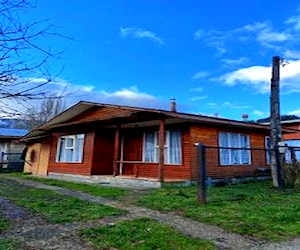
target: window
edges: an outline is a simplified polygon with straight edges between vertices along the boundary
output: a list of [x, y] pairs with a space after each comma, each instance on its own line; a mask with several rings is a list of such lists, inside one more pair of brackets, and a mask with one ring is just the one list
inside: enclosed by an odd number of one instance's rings
[[57, 162], [82, 162], [83, 153], [84, 135], [85, 134], [76, 134], [78, 135], [73, 135], [63, 136], [59, 138], [58, 143], [56, 159]]
[[219, 132], [219, 136], [220, 156], [220, 164], [223, 165], [233, 165], [238, 164], [243, 165], [250, 164], [250, 157], [251, 151], [246, 149], [251, 147], [250, 146], [250, 142], [249, 137], [250, 136], [236, 133], [231, 133], [221, 132], [220, 134]]
[[143, 161], [148, 162], [158, 162], [158, 133], [156, 132], [148, 132], [144, 134], [144, 148], [143, 153], [144, 151], [143, 157]]
[[[180, 131], [166, 131], [165, 138], [164, 155], [164, 159], [165, 163], [170, 164], [181, 164], [182, 162], [181, 136], [181, 135]], [[158, 162], [159, 156], [159, 151], [158, 132], [146, 132], [144, 134], [143, 157], [143, 161], [146, 162]]]
[[[294, 149], [295, 156], [297, 161], [300, 161], [300, 140], [286, 140], [284, 141], [287, 146]], [[286, 162], [292, 162], [291, 148], [290, 150], [289, 148], [285, 154], [285, 158]]]

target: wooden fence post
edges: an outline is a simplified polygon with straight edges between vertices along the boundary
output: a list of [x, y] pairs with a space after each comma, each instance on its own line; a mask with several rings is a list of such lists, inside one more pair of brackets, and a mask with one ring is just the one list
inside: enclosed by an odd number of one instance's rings
[[206, 153], [206, 149], [204, 145], [200, 143], [196, 143], [195, 146], [197, 146], [197, 150], [198, 166], [197, 188], [197, 195], [198, 201], [202, 204], [206, 204], [207, 202], [206, 182], [206, 159], [205, 155]]

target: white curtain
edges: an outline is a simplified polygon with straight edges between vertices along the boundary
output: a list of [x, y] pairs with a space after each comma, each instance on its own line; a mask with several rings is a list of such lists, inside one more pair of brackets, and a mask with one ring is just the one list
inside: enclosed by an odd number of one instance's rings
[[155, 132], [146, 132], [144, 136], [144, 161], [147, 162], [155, 162], [156, 149], [155, 140]]
[[74, 158], [73, 160], [76, 162], [82, 162], [83, 158], [83, 152], [84, 138], [84, 134], [78, 134], [77, 136], [76, 134], [75, 145]]
[[65, 139], [66, 138], [63, 137], [59, 138], [58, 143], [57, 157], [57, 161], [59, 162], [64, 161], [65, 157]]
[[244, 164], [249, 164], [250, 162], [250, 150], [247, 150], [248, 147], [249, 149], [249, 137], [246, 135], [241, 135], [240, 138], [241, 144], [241, 148], [246, 148], [242, 150], [241, 151], [241, 163]]
[[229, 143], [228, 134], [229, 133], [219, 133], [219, 146], [222, 147], [226, 147], [220, 149], [220, 164], [223, 165], [229, 165], [230, 163], [230, 158], [229, 153], [230, 155], [230, 149], [226, 149], [224, 148], [229, 147], [228, 141]]
[[181, 135], [180, 131], [169, 131], [169, 137], [168, 144], [170, 145], [167, 145], [169, 149], [168, 151], [169, 153], [169, 157], [166, 156], [165, 158], [168, 159], [168, 163], [181, 164], [182, 160], [181, 139]]
[[[250, 151], [246, 149], [250, 146], [249, 140], [249, 136], [236, 133], [230, 133], [222, 132], [224, 133], [219, 133], [219, 146], [221, 147], [220, 151], [220, 163], [221, 165], [242, 164], [249, 164], [250, 162]], [[233, 149], [235, 148], [246, 148], [244, 149]], [[229, 148], [234, 148], [232, 149]]]
[[[240, 139], [239, 134], [235, 133], [231, 133], [229, 134], [230, 142], [230, 147], [237, 148], [241, 147], [240, 146]], [[231, 162], [232, 164], [236, 164], [240, 163], [240, 155], [241, 151], [237, 149], [231, 149]]]

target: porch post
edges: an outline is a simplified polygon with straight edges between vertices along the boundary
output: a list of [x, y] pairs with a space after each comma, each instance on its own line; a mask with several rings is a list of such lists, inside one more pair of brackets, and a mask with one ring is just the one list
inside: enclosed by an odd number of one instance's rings
[[119, 175], [118, 174], [118, 164], [117, 160], [118, 161], [120, 145], [119, 141], [120, 133], [120, 125], [117, 125], [115, 133], [114, 149], [113, 160], [113, 176]]
[[165, 138], [164, 133], [165, 135], [165, 127], [164, 129], [165, 124], [165, 120], [163, 119], [160, 120], [159, 129], [159, 139], [158, 137], [159, 143], [159, 155], [158, 176], [158, 180], [161, 182], [165, 181], [164, 180], [164, 152]]

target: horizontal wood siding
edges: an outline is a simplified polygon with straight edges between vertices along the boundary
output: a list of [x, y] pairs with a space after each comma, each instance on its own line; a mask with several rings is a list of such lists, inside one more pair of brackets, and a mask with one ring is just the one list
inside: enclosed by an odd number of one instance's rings
[[114, 137], [115, 135], [114, 130], [102, 129], [96, 131], [95, 138], [95, 142], [93, 156], [92, 172], [91, 170], [92, 175], [112, 175], [113, 173], [113, 164], [114, 142]]
[[121, 137], [123, 137], [124, 145], [123, 156], [123, 160], [126, 161], [142, 161], [143, 140], [143, 132], [140, 130], [132, 129], [134, 130], [126, 130], [121, 132]]
[[85, 133], [84, 147], [83, 154], [83, 162], [81, 163], [68, 163], [56, 162], [56, 154], [58, 138], [63, 135], [67, 135], [66, 134], [56, 133], [53, 137], [52, 143], [50, 151], [50, 160], [49, 165], [48, 172], [61, 173], [83, 175], [91, 175], [92, 161], [93, 157], [94, 145], [94, 133], [92, 132], [88, 132], [90, 133]]
[[[299, 140], [300, 138], [300, 127], [300, 123], [294, 123], [292, 124], [282, 124], [283, 128], [293, 129], [295, 130], [295, 133], [283, 134], [283, 139], [286, 140]], [[299, 132], [296, 132], [298, 130]]]
[[[218, 178], [230, 177], [251, 176], [255, 175], [258, 167], [270, 168], [266, 163], [266, 155], [264, 150], [252, 150], [251, 155], [251, 165], [231, 165], [221, 166], [219, 163], [219, 149], [212, 149], [206, 148], [206, 161], [207, 173], [209, 177]], [[230, 129], [225, 129], [216, 127], [202, 126], [192, 126], [191, 131], [192, 144], [198, 142], [204, 144], [205, 146], [218, 147], [218, 136], [219, 132], [231, 132], [236, 133], [245, 134], [250, 136], [250, 147], [255, 148], [264, 149], [265, 145], [264, 144], [266, 134], [246, 130]], [[191, 161], [192, 167], [193, 179], [196, 179], [198, 170], [199, 164], [197, 157], [197, 148], [193, 146], [192, 151]]]
[[117, 109], [110, 107], [104, 107], [106, 108], [100, 107], [93, 107], [85, 112], [69, 120], [71, 121], [68, 122], [79, 122], [97, 121], [107, 119], [105, 120], [110, 119], [116, 117], [120, 117], [124, 116], [129, 115], [133, 112], [131, 111], [130, 111], [122, 109]]

